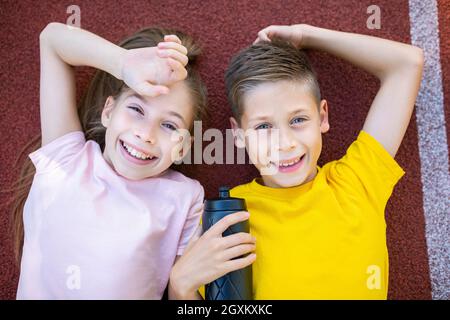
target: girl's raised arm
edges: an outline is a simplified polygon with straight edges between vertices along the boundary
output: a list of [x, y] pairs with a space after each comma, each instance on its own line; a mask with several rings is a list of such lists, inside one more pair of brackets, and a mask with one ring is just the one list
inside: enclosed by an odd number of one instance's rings
[[90, 32], [58, 23], [50, 23], [40, 34], [41, 77], [40, 82], [40, 107], [42, 142], [42, 146], [70, 132], [81, 130], [81, 126], [76, 107], [75, 82], [72, 66], [91, 66], [109, 73], [124, 82], [139, 95], [154, 96], [167, 93], [170, 89], [166, 86], [185, 79], [187, 75], [185, 67], [188, 63], [187, 50], [181, 43], [180, 39], [173, 35], [166, 35], [164, 39], [165, 45], [127, 50], [108, 41]]
[[81, 125], [77, 113], [74, 72], [71, 66], [87, 65], [101, 69], [115, 76], [120, 78], [121, 57], [126, 50], [107, 41], [87, 31], [57, 23], [49, 23], [40, 35], [40, 57], [41, 61], [40, 82], [40, 107], [42, 146], [70, 132], [81, 130]]

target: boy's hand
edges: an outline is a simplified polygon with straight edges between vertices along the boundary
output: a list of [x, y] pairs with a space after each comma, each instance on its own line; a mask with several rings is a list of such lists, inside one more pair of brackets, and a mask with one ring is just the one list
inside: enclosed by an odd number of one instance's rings
[[171, 284], [180, 295], [182, 297], [196, 291], [200, 286], [211, 282], [230, 272], [243, 268], [253, 263], [256, 258], [256, 254], [250, 254], [244, 257], [240, 256], [253, 252], [255, 248], [256, 239], [248, 233], [239, 233], [223, 237], [222, 233], [231, 226], [239, 222], [247, 220], [249, 216], [248, 212], [241, 211], [228, 215], [215, 224], [201, 236], [198, 229], [197, 235], [192, 238], [183, 254], [174, 265], [170, 276]]
[[289, 42], [297, 48], [299, 49], [302, 48], [303, 43], [304, 39], [304, 30], [303, 32], [304, 25], [300, 24], [288, 26], [272, 25], [265, 28], [258, 32], [258, 36], [254, 43], [255, 44], [261, 41], [266, 41], [270, 42], [273, 38], [278, 38]]
[[167, 94], [169, 90], [168, 86], [178, 81], [184, 80], [188, 74], [185, 68], [188, 62], [187, 50], [181, 43], [180, 39], [174, 35], [169, 35], [164, 37], [164, 42], [160, 42], [157, 47], [150, 47], [126, 50], [122, 60], [122, 78], [127, 85], [139, 94], [152, 97], [162, 94]]

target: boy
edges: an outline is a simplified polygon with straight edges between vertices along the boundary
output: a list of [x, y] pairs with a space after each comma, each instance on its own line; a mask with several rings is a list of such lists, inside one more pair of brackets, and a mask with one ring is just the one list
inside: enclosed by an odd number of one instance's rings
[[[260, 172], [262, 177], [231, 189], [231, 196], [245, 198], [250, 216], [250, 233], [222, 237], [222, 232], [235, 223], [249, 218], [248, 212], [240, 212], [226, 216], [201, 236], [199, 231], [191, 240], [184, 253], [172, 269], [168, 294], [175, 298], [188, 299], [202, 299], [196, 289], [231, 271], [252, 264], [254, 299], [387, 299], [388, 259], [384, 214], [385, 207], [395, 185], [404, 173], [394, 159], [409, 122], [419, 87], [423, 64], [423, 50], [412, 46], [368, 36], [333, 31], [302, 24], [289, 26], [270, 26], [260, 31], [254, 45], [245, 49], [233, 58], [226, 73], [226, 87], [233, 114], [230, 120], [237, 147], [246, 147], [250, 158]], [[306, 56], [299, 48], [323, 50], [363, 68], [380, 79], [380, 88], [373, 102], [361, 132], [341, 159], [327, 163], [321, 168], [316, 165], [323, 145], [321, 134], [329, 130], [327, 101], [321, 99], [317, 80]], [[243, 255], [238, 260], [231, 257]]]
[[[233, 114], [230, 120], [239, 147], [245, 145], [250, 158], [260, 172], [261, 177], [231, 190], [231, 196], [245, 198], [250, 215], [251, 234], [257, 238], [256, 257], [253, 267], [254, 299], [387, 299], [388, 259], [384, 214], [385, 207], [395, 185], [404, 173], [394, 159], [410, 120], [419, 88], [423, 64], [423, 54], [421, 49], [409, 45], [373, 37], [329, 30], [301, 24], [289, 26], [270, 26], [260, 31], [254, 45], [245, 49], [233, 58], [226, 73], [226, 87]], [[306, 57], [299, 48], [322, 50], [348, 61], [377, 76], [380, 81], [380, 88], [372, 104], [361, 132], [342, 158], [328, 163], [321, 168], [316, 165], [323, 145], [321, 134], [329, 130], [327, 101], [321, 99], [317, 81]], [[277, 134], [280, 142], [276, 146], [256, 140], [249, 132], [264, 133], [266, 137]], [[290, 44], [278, 43], [279, 39]]]

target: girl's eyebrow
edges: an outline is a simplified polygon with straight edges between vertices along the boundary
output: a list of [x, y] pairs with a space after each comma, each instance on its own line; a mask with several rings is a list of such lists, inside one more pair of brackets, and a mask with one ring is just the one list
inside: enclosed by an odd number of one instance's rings
[[[174, 116], [180, 119], [185, 126], [187, 126], [185, 119], [178, 113], [174, 111], [168, 111], [167, 114]], [[145, 106], [145, 101], [146, 99], [137, 93], [134, 93], [125, 98], [135, 98], [143, 102]]]
[[168, 113], [168, 114], [176, 117], [180, 119], [185, 126], [187, 126], [187, 125], [183, 117], [178, 113], [174, 111], [170, 111], [166, 113]]

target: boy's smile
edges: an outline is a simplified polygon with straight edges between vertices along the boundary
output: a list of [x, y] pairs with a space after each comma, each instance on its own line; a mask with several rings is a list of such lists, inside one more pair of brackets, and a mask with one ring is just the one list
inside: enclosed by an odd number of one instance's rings
[[[229, 119], [236, 134], [238, 128], [243, 129], [245, 133], [245, 145], [250, 158], [260, 172], [265, 185], [271, 187], [293, 187], [311, 181], [317, 173], [317, 161], [320, 155], [322, 146], [322, 139], [321, 134], [329, 130], [327, 102], [322, 100], [319, 107], [309, 90], [308, 85], [297, 81], [282, 80], [275, 82], [267, 82], [250, 89], [244, 96], [243, 103], [244, 107], [240, 121], [240, 126], [234, 118]], [[243, 143], [242, 133], [238, 138]]]

